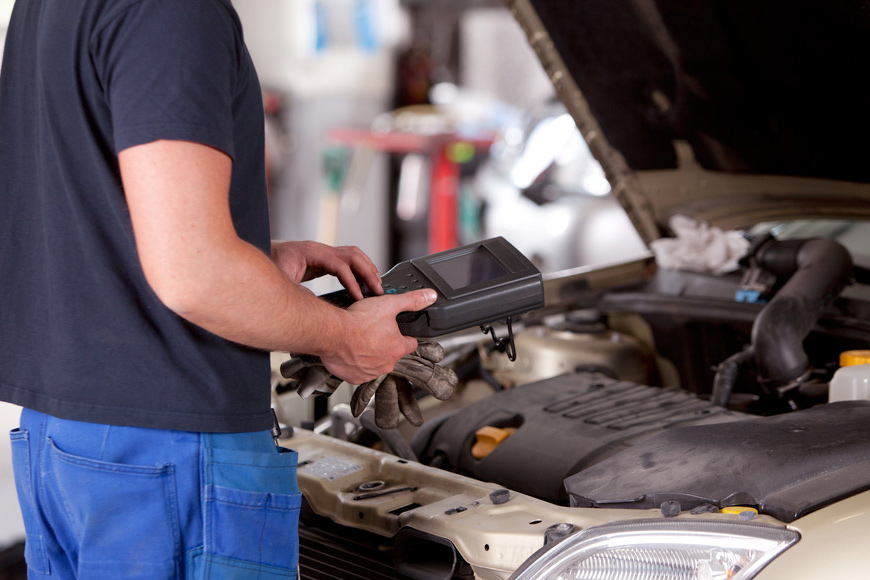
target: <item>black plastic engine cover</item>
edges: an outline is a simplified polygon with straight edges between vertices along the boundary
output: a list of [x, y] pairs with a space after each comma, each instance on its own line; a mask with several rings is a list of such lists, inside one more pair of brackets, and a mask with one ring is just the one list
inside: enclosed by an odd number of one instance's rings
[[[675, 426], [716, 423], [743, 419], [747, 416], [711, 404], [690, 393], [615, 380], [597, 373], [583, 372], [563, 375], [498, 393], [452, 415], [430, 429], [422, 430], [411, 444], [422, 462], [472, 476], [479, 480], [495, 482], [516, 491], [558, 503], [569, 503], [563, 483], [565, 478], [629, 448], [638, 441]], [[484, 426], [513, 427], [517, 430], [484, 459], [476, 460], [471, 454], [476, 431]]]
[[647, 439], [629, 450], [567, 479], [564, 483], [571, 496], [571, 505], [639, 509], [659, 507], [664, 501], [679, 501], [682, 509], [690, 509], [706, 503], [720, 507], [731, 505], [750, 505], [785, 522], [790, 522], [820, 507], [870, 488], [870, 401], [849, 401], [824, 405], [793, 413], [726, 424], [676, 428]]

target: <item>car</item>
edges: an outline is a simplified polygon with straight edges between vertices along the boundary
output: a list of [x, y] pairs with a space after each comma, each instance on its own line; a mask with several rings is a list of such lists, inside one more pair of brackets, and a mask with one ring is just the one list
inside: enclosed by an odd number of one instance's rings
[[[653, 251], [620, 263], [563, 270], [545, 275], [545, 306], [512, 322], [516, 361], [476, 329], [438, 338], [461, 381], [450, 402], [419, 399], [427, 420], [421, 428], [378, 429], [367, 411], [355, 419], [336, 391], [327, 414], [308, 428], [294, 427], [283, 443], [299, 452], [298, 480], [305, 499], [300, 520], [302, 577], [311, 578], [526, 580], [864, 578], [870, 565], [866, 543], [870, 521], [870, 289], [868, 283], [870, 188], [867, 137], [870, 133], [870, 86], [865, 71], [870, 49], [870, 15], [863, 0], [830, 2], [627, 0], [506, 0], [639, 235]], [[275, 393], [293, 391], [292, 383], [282, 383]]]

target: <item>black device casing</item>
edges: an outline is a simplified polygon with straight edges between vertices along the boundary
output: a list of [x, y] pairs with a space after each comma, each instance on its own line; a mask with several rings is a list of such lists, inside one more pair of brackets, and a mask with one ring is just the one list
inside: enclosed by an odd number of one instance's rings
[[[543, 283], [540, 271], [524, 256], [504, 238], [498, 237], [399, 263], [382, 276], [382, 283], [386, 294], [398, 294], [424, 288], [434, 288], [439, 296], [434, 304], [421, 311], [400, 313], [397, 318], [400, 330], [404, 335], [422, 338], [434, 337], [515, 316], [542, 307], [544, 303]], [[446, 281], [437, 270], [440, 266], [478, 252], [483, 252], [498, 264], [502, 273], [494, 277], [457, 288]], [[326, 300], [343, 307], [348, 307], [354, 300], [343, 290], [322, 296]], [[364, 296], [373, 295], [365, 287]]]

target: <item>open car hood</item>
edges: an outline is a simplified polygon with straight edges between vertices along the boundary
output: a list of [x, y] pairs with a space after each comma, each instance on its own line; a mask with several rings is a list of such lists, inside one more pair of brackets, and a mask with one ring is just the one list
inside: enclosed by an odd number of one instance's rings
[[610, 180], [613, 190], [646, 242], [660, 237], [672, 215], [680, 213], [727, 229], [748, 227], [759, 222], [800, 219], [870, 219], [870, 164], [867, 159], [870, 130], [870, 80], [865, 72], [870, 53], [870, 8], [864, 0], [813, 2], [706, 0], [688, 3], [677, 0], [506, 0], [524, 29], [557, 90]]

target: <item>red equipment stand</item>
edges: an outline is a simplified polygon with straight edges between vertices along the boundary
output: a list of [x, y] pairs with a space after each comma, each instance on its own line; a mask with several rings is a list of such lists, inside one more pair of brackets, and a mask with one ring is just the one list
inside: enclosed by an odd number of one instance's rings
[[430, 253], [451, 249], [459, 245], [459, 224], [458, 191], [460, 171], [459, 164], [451, 154], [451, 149], [458, 144], [468, 144], [477, 149], [486, 149], [492, 144], [492, 138], [467, 138], [451, 133], [442, 133], [427, 135], [403, 132], [378, 133], [366, 130], [348, 129], [334, 129], [327, 134], [327, 141], [351, 147], [365, 147], [373, 150], [396, 154], [418, 154], [427, 156], [430, 161], [428, 221], [428, 247]]

